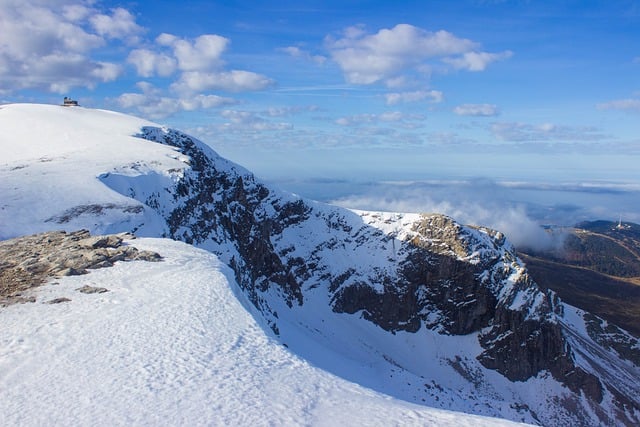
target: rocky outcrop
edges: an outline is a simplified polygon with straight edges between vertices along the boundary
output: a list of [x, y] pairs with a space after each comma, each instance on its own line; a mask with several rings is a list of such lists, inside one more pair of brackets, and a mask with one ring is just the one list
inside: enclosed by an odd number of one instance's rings
[[[283, 228], [303, 221], [310, 210], [301, 200], [285, 203], [273, 197], [267, 187], [257, 182], [252, 174], [234, 166], [199, 144], [190, 137], [177, 131], [146, 127], [139, 137], [179, 147], [182, 153], [190, 157], [190, 168], [173, 190], [174, 207], [169, 211], [154, 200], [145, 200], [148, 205], [157, 207], [158, 212], [166, 216], [169, 229], [169, 237], [213, 249], [229, 263], [236, 275], [236, 279], [254, 305], [264, 313], [272, 328], [277, 331], [275, 320], [277, 313], [268, 306], [261, 295], [274, 287], [289, 306], [302, 303], [302, 295], [299, 281], [291, 272], [287, 262], [280, 259], [271, 241], [272, 233], [282, 232]], [[266, 214], [270, 210], [274, 216]]]
[[148, 251], [141, 251], [125, 244], [123, 240], [135, 238], [130, 234], [91, 236], [87, 229], [73, 232], [54, 231], [2, 241], [0, 241], [0, 306], [18, 302], [35, 302], [34, 296], [24, 296], [25, 292], [46, 282], [49, 278], [85, 274], [90, 270], [112, 266], [115, 262], [132, 260], [161, 261], [161, 255]]
[[387, 330], [415, 332], [422, 326], [453, 335], [465, 335], [481, 331], [480, 342], [485, 351], [477, 358], [485, 367], [496, 370], [512, 381], [524, 381], [546, 370], [577, 393], [583, 392], [596, 402], [602, 401], [602, 386], [596, 377], [575, 366], [573, 355], [553, 312], [561, 304], [553, 292], [541, 292], [518, 261], [513, 248], [509, 247], [502, 234], [488, 229], [466, 229], [444, 215], [423, 215], [414, 224], [407, 240], [399, 243], [406, 254], [395, 276], [382, 277], [383, 292], [375, 292], [370, 283], [359, 282], [341, 289], [334, 298], [334, 311], [352, 313], [362, 311], [364, 318]]

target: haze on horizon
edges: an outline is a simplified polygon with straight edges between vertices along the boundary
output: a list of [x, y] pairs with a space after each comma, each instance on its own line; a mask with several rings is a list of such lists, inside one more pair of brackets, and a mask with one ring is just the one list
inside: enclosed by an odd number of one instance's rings
[[525, 230], [532, 224], [549, 222], [566, 225], [581, 219], [640, 220], [640, 47], [640, 5], [633, 1], [412, 1], [396, 2], [374, 1], [283, 2], [255, 1], [141, 1], [134, 3], [80, 0], [5, 0], [0, 3], [0, 102], [60, 103], [63, 96], [71, 96], [85, 106], [123, 111], [191, 133], [264, 179], [306, 196], [357, 208], [416, 211], [439, 210], [465, 221]]

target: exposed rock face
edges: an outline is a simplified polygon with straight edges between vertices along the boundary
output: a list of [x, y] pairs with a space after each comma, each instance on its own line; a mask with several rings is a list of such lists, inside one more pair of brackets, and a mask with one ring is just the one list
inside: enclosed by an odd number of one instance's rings
[[[179, 132], [150, 127], [143, 129], [140, 137], [176, 147], [190, 158], [189, 166], [175, 186], [161, 189], [138, 199], [167, 219], [169, 237], [192, 243], [214, 252], [233, 268], [238, 283], [274, 331], [278, 334], [278, 309], [304, 306], [312, 296], [326, 301], [334, 312], [359, 316], [391, 333], [420, 331], [424, 328], [450, 335], [476, 334], [483, 350], [477, 357], [483, 366], [497, 371], [512, 381], [522, 381], [549, 373], [576, 394], [570, 403], [556, 402], [572, 413], [571, 407], [581, 407], [572, 420], [581, 424], [615, 423], [632, 424], [639, 422], [640, 404], [636, 385], [620, 386], [615, 376], [602, 376], [594, 364], [578, 362], [574, 348], [594, 345], [598, 338], [585, 342], [573, 337], [571, 330], [563, 321], [563, 305], [552, 292], [540, 290], [528, 275], [524, 266], [502, 234], [489, 229], [465, 227], [442, 215], [417, 215], [360, 213], [305, 201], [294, 196], [272, 191], [246, 171], [221, 158], [206, 146]], [[599, 406], [605, 394], [616, 396], [617, 414], [607, 413]], [[590, 407], [586, 410], [578, 397], [582, 394], [588, 397]], [[160, 194], [171, 193], [171, 203], [161, 203]], [[637, 345], [637, 340], [624, 343], [625, 348]], [[609, 364], [610, 369], [618, 369], [616, 363]], [[581, 361], [587, 360], [581, 352]]]
[[24, 301], [36, 301], [32, 298], [24, 299], [23, 292], [31, 288], [42, 284], [51, 277], [56, 277], [85, 274], [90, 270], [112, 266], [116, 261], [137, 260], [157, 261], [161, 259], [159, 254], [147, 251], [140, 251], [133, 247], [122, 244], [125, 238], [131, 239], [135, 237], [129, 234], [96, 236], [91, 236], [87, 229], [73, 232], [56, 231], [2, 241], [0, 241], [0, 305]]
[[[149, 206], [159, 206], [158, 211], [166, 216], [169, 227], [169, 237], [209, 248], [213, 242], [214, 251], [223, 256], [236, 273], [236, 280], [247, 293], [251, 301], [262, 311], [276, 316], [260, 295], [275, 286], [288, 305], [303, 303], [300, 285], [286, 263], [276, 253], [270, 238], [273, 232], [282, 232], [283, 228], [303, 221], [309, 209], [302, 201], [284, 203], [273, 197], [265, 186], [256, 182], [254, 176], [246, 171], [232, 169], [229, 163], [211, 151], [207, 153], [188, 136], [175, 131], [164, 132], [156, 128], [144, 128], [141, 137], [166, 144], [178, 146], [182, 153], [189, 156], [191, 160], [189, 173], [179, 182], [174, 190], [175, 208], [169, 211], [152, 198], [146, 201]], [[267, 317], [273, 329], [277, 330], [274, 319]], [[224, 253], [218, 247], [229, 245]], [[275, 216], [267, 215], [268, 209]]]

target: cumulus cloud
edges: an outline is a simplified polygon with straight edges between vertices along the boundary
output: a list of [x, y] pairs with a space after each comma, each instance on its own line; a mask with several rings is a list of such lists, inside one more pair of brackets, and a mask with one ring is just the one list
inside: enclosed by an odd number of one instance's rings
[[136, 49], [131, 51], [127, 59], [127, 62], [133, 65], [136, 69], [138, 75], [146, 78], [158, 75], [158, 76], [167, 77], [173, 74], [177, 68], [177, 62], [174, 57], [161, 53], [154, 52], [148, 49]]
[[363, 27], [351, 27], [346, 29], [339, 38], [329, 36], [324, 40], [332, 58], [341, 68], [347, 81], [354, 84], [371, 84], [379, 82], [397, 85], [398, 79], [408, 73], [428, 75], [436, 60], [440, 65], [445, 64], [457, 69], [466, 69], [472, 71], [481, 71], [490, 63], [510, 56], [511, 52], [491, 53], [480, 51], [478, 43], [468, 39], [458, 37], [447, 31], [430, 32], [408, 24], [399, 24], [390, 29], [382, 29], [373, 34], [368, 34]]
[[400, 103], [405, 103], [416, 102], [424, 100], [434, 103], [441, 103], [444, 97], [442, 91], [433, 90], [428, 91], [418, 91], [387, 93], [385, 96], [387, 105], [394, 105]]
[[520, 123], [516, 122], [497, 122], [491, 124], [490, 131], [497, 138], [504, 141], [519, 142], [534, 142], [538, 141], [557, 142], [561, 142], [598, 141], [606, 138], [597, 128], [589, 126], [573, 126], [559, 125], [551, 123], [533, 124]]
[[[96, 32], [100, 35], [112, 39], [117, 39], [128, 40], [131, 42], [137, 42], [139, 34], [143, 32], [143, 28], [136, 23], [133, 15], [125, 9], [121, 8], [116, 8], [111, 11], [111, 15], [105, 14], [97, 14], [90, 16], [89, 20]], [[76, 12], [80, 11], [78, 8]]]
[[262, 90], [274, 84], [273, 80], [263, 75], [249, 71], [241, 70], [225, 70], [222, 55], [230, 43], [229, 39], [218, 35], [210, 34], [201, 35], [192, 40], [181, 38], [171, 34], [164, 33], [156, 38], [154, 48], [135, 49], [129, 54], [127, 61], [134, 66], [139, 76], [147, 78], [156, 76], [169, 77], [178, 72], [178, 77], [170, 86], [171, 91], [178, 94], [182, 98], [207, 91], [216, 90], [231, 92], [236, 92]]
[[[98, 84], [118, 80], [127, 70], [121, 63], [129, 64], [137, 75], [146, 79], [156, 77], [172, 79], [171, 92], [153, 113], [155, 118], [163, 111], [171, 111], [178, 104], [180, 109], [193, 108], [183, 103], [188, 97], [200, 100], [214, 100], [208, 91], [217, 90], [233, 92], [260, 90], [274, 84], [273, 80], [251, 71], [226, 69], [222, 56], [230, 44], [230, 40], [217, 34], [205, 34], [192, 38], [183, 38], [167, 33], [160, 34], [154, 41], [142, 41], [145, 29], [137, 23], [134, 14], [122, 7], [105, 8], [93, 0], [58, 0], [51, 2], [40, 0], [1, 0], [0, 5], [0, 26], [2, 33], [0, 40], [0, 94], [7, 95], [26, 89], [44, 90], [57, 93], [65, 93], [77, 87], [95, 88]], [[120, 52], [122, 46], [131, 50], [124, 61], [104, 60], [114, 52]], [[215, 104], [209, 101], [195, 101], [196, 105], [205, 106]], [[141, 93], [137, 98], [149, 100], [149, 93]], [[131, 93], [126, 93], [122, 99], [130, 98]], [[144, 102], [135, 107], [142, 110]], [[108, 55], [104, 54], [104, 49], [109, 49]]]
[[229, 43], [228, 39], [221, 36], [210, 34], [201, 35], [193, 40], [183, 39], [167, 33], [163, 33], [156, 38], [157, 50], [146, 48], [133, 50], [129, 55], [127, 61], [136, 68], [138, 75], [145, 77], [149, 77], [157, 75], [165, 77], [172, 75], [175, 71], [202, 73], [207, 73], [221, 68], [224, 64], [221, 56]]
[[627, 98], [629, 99], [623, 99], [610, 101], [605, 103], [598, 104], [597, 107], [603, 110], [617, 110], [633, 112], [640, 112], [640, 99]]
[[454, 113], [458, 115], [475, 116], [494, 116], [498, 115], [498, 110], [496, 105], [490, 104], [462, 104], [454, 108]]
[[95, 77], [99, 79], [104, 82], [112, 81], [119, 77], [122, 73], [122, 67], [116, 64], [111, 63], [107, 62], [98, 61], [94, 63], [96, 66], [90, 71], [90, 75]]
[[2, 33], [0, 40], [0, 92], [9, 93], [24, 89], [44, 89], [52, 92], [63, 93], [74, 87], [94, 87], [97, 83], [111, 81], [117, 78], [123, 70], [118, 64], [92, 59], [91, 53], [106, 44], [106, 40], [114, 37], [115, 18], [124, 18], [117, 38], [129, 40], [142, 30], [125, 9], [113, 9], [110, 14], [93, 7], [93, 3], [71, 0], [58, 0], [54, 6], [44, 2], [19, 0], [5, 0], [0, 3], [0, 26]]
[[154, 44], [146, 47], [132, 50], [126, 61], [133, 66], [139, 76], [144, 78], [161, 77], [172, 78], [173, 82], [168, 86], [167, 95], [157, 88], [151, 88], [145, 83], [139, 85], [142, 93], [125, 93], [116, 100], [121, 107], [133, 109], [153, 118], [162, 118], [180, 111], [189, 111], [212, 108], [238, 103], [233, 99], [212, 94], [211, 91], [239, 92], [261, 90], [273, 85], [274, 81], [261, 74], [243, 70], [227, 70], [222, 56], [230, 43], [230, 39], [214, 34], [203, 34], [191, 40], [167, 33], [162, 33], [154, 40]]
[[222, 65], [221, 56], [229, 43], [229, 39], [218, 35], [208, 34], [199, 36], [193, 41], [176, 38], [175, 36], [164, 34], [159, 37], [159, 43], [169, 45], [173, 50], [174, 55], [178, 62], [178, 68], [183, 71], [206, 71], [217, 68]]

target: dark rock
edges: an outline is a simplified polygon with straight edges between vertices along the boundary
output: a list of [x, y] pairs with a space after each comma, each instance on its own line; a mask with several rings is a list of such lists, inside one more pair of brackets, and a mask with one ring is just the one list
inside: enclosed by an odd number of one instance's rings
[[95, 287], [87, 285], [85, 285], [75, 290], [79, 291], [79, 292], [87, 294], [102, 293], [108, 292], [109, 290], [103, 287]]
[[71, 300], [71, 299], [64, 297], [59, 297], [46, 302], [46, 304], [57, 304], [65, 302], [70, 302]]

